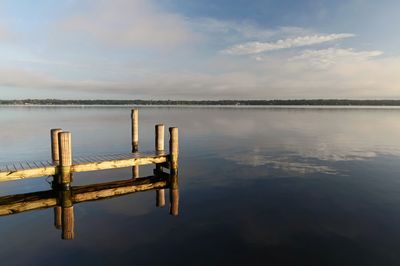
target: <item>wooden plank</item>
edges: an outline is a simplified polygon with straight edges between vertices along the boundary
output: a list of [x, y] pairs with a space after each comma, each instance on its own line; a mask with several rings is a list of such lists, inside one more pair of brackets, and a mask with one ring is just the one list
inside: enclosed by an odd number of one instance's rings
[[13, 214], [32, 210], [45, 208], [52, 207], [57, 205], [57, 197], [56, 199], [57, 193], [51, 189], [50, 191], [46, 191], [15, 195], [0, 197], [0, 216]]
[[[102, 170], [117, 168], [121, 168], [141, 165], [154, 164], [163, 164], [168, 162], [168, 155], [164, 154], [157, 155], [153, 154], [141, 157], [136, 157], [136, 154], [120, 154], [113, 159], [109, 156], [105, 154], [104, 159], [111, 158], [107, 160], [91, 161], [95, 158], [83, 157], [88, 161], [82, 162], [81, 156], [77, 162], [76, 159], [74, 163], [71, 167], [71, 172], [80, 172]], [[0, 182], [36, 177], [56, 175], [57, 171], [57, 167], [51, 162], [42, 161], [38, 162], [31, 162], [28, 164], [17, 163], [21, 166], [17, 167], [15, 163], [6, 165], [4, 170], [0, 170]], [[34, 163], [36, 167], [32, 167]]]
[[95, 162], [91, 162], [82, 164], [72, 165], [71, 169], [73, 173], [74, 172], [81, 172], [90, 171], [103, 170], [117, 168], [132, 167], [130, 166], [141, 165], [154, 164], [167, 162], [167, 156], [163, 155], [153, 155], [153, 156], [138, 158], [131, 158], [115, 160]]
[[37, 167], [31, 167], [31, 165], [27, 162], [22, 162], [22, 164], [25, 169], [30, 169], [35, 168]]
[[109, 159], [107, 159], [102, 156], [94, 156], [94, 159], [96, 159], [92, 162], [99, 161], [109, 161]]
[[102, 157], [106, 160], [115, 160], [117, 157], [118, 156], [114, 154], [112, 155], [103, 155]]
[[74, 161], [73, 164], [76, 164], [77, 162], [79, 163], [84, 162], [82, 163], [90, 162], [90, 158], [89, 158], [86, 156], [79, 156], [81, 157], [74, 158], [73, 161]]
[[31, 169], [21, 170], [2, 172], [0, 172], [0, 182], [7, 181], [22, 179], [36, 177], [46, 176], [55, 175], [56, 173], [56, 167], [54, 166], [49, 166], [47, 167], [43, 167]]
[[94, 161], [106, 161], [110, 159], [108, 159], [103, 155], [95, 155], [92, 157], [96, 160]]
[[79, 164], [85, 162], [80, 158], [73, 158], [73, 164]]
[[17, 163], [19, 164], [20, 168], [18, 169], [22, 169], [24, 170], [27, 168], [23, 166], [26, 166], [22, 164], [24, 163], [22, 162]]
[[89, 186], [75, 187], [73, 189], [73, 202], [76, 203], [99, 200], [108, 198], [120, 196], [132, 193], [150, 190], [157, 189], [166, 188], [167, 184], [167, 180], [151, 176], [153, 177], [139, 178], [121, 181], [117, 181], [94, 185]]
[[130, 158], [134, 158], [128, 155], [130, 154], [113, 154], [109, 156], [108, 155], [109, 159], [114, 160], [123, 159]]
[[2, 164], [1, 166], [0, 164], [0, 172], [4, 172], [8, 171], [6, 165]]

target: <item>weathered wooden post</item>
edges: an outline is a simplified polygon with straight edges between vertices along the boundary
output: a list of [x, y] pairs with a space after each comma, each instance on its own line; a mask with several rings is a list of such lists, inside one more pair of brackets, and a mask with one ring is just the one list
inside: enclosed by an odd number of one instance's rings
[[[132, 143], [132, 151], [133, 153], [138, 152], [139, 133], [138, 124], [138, 109], [132, 109], [131, 112], [131, 123]], [[132, 174], [133, 178], [138, 178], [140, 174], [139, 171], [139, 167], [140, 166], [136, 165], [132, 167]]]
[[178, 128], [174, 127], [169, 128], [170, 135], [170, 139], [169, 143], [170, 147], [170, 189], [169, 193], [170, 197], [170, 214], [176, 216], [178, 215], [179, 211], [179, 198], [178, 175], [178, 166], [179, 144], [179, 137]]
[[61, 196], [62, 219], [62, 239], [69, 240], [75, 239], [74, 238], [74, 212], [72, 198], [71, 192], [70, 188], [66, 188], [60, 192]]
[[58, 135], [59, 149], [60, 157], [59, 155], [60, 160], [58, 170], [59, 168], [60, 184], [62, 184], [64, 188], [65, 187], [69, 187], [72, 180], [71, 175], [72, 155], [71, 134], [70, 132], [60, 132]]
[[[59, 154], [59, 146], [58, 135], [61, 131], [62, 133], [62, 129], [58, 128], [54, 129], [51, 129], [51, 134], [50, 132], [51, 138], [51, 151], [52, 163], [57, 166], [59, 165], [59, 159], [60, 161]], [[53, 178], [52, 187], [55, 188], [59, 185], [59, 178], [57, 174], [53, 176]]]
[[[165, 127], [163, 124], [159, 124], [155, 126], [155, 146], [156, 154], [159, 154], [164, 153], [164, 137]], [[165, 190], [163, 189], [159, 189], [157, 190], [156, 191], [156, 207], [164, 207], [165, 205]], [[161, 166], [157, 164], [156, 167], [156, 171], [157, 173], [161, 172], [162, 168]]]
[[178, 128], [174, 127], [170, 127], [169, 129], [170, 135], [169, 147], [170, 149], [170, 169], [178, 169], [178, 165], [179, 145], [179, 137]]
[[170, 188], [169, 192], [170, 200], [170, 214], [174, 216], [177, 216], [179, 212], [179, 193], [178, 176], [178, 172], [177, 170], [175, 171], [171, 171], [170, 180]]
[[62, 208], [61, 206], [58, 206], [54, 207], [54, 224], [55, 228], [60, 229], [62, 228]]
[[138, 151], [138, 138], [139, 133], [138, 126], [138, 109], [132, 109], [131, 112], [131, 124], [132, 142], [132, 151], [133, 153]]
[[72, 159], [72, 153], [71, 132], [58, 132], [59, 156], [60, 159], [59, 164], [59, 171], [60, 183], [62, 186], [61, 196], [62, 220], [62, 239], [70, 240], [74, 238], [74, 216], [72, 203], [71, 196], [70, 185], [72, 177], [71, 171]]
[[[59, 154], [59, 141], [58, 134], [63, 131], [60, 127], [55, 129], [51, 129], [51, 151], [52, 163], [58, 167], [60, 159]], [[62, 210], [60, 206], [56, 206], [55, 208], [54, 206], [54, 225], [57, 229], [61, 229], [62, 225]], [[53, 189], [58, 188], [58, 187], [60, 183], [60, 179], [59, 174], [57, 174], [53, 176], [53, 180], [52, 185]]]
[[165, 190], [163, 189], [157, 189], [156, 192], [156, 207], [162, 208], [165, 207]]
[[138, 178], [140, 175], [139, 171], [139, 167], [140, 166], [136, 165], [132, 167], [132, 177], [134, 178]]
[[165, 126], [162, 124], [157, 124], [155, 127], [155, 149], [157, 153], [157, 154], [163, 152], [164, 152], [164, 136]]
[[59, 163], [59, 150], [58, 137], [58, 133], [63, 131], [62, 130], [61, 128], [57, 128], [55, 129], [51, 129], [51, 150], [52, 160], [53, 164], [58, 165]]

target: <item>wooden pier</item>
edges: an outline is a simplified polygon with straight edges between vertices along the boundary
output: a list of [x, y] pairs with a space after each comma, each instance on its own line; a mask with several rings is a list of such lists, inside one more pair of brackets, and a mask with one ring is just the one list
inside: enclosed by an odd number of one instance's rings
[[[173, 127], [169, 128], [170, 137], [168, 153], [164, 148], [164, 125], [160, 124], [155, 126], [155, 151], [143, 153], [139, 152], [138, 123], [138, 110], [134, 109], [131, 114], [132, 132], [132, 145], [130, 153], [118, 154], [99, 155], [84, 157], [72, 157], [71, 133], [58, 128], [51, 130], [51, 161], [39, 161], [17, 162], [0, 165], [0, 182], [53, 175], [52, 190], [15, 195], [11, 195], [0, 197], [0, 216], [10, 215], [33, 210], [54, 207], [54, 221], [55, 227], [62, 230], [62, 239], [74, 239], [74, 204], [124, 195], [132, 193], [150, 190], [156, 190], [156, 207], [165, 207], [165, 189], [169, 189], [170, 214], [174, 216], [178, 215], [179, 203], [178, 170], [178, 157], [179, 153], [178, 134], [178, 128]], [[132, 167], [132, 178], [125, 180], [81, 186], [72, 186], [72, 173], [111, 169]], [[139, 165], [155, 164], [154, 175], [147, 177], [139, 177]], [[163, 171], [168, 169], [168, 173]]]
[[169, 153], [164, 152], [164, 125], [156, 125], [155, 130], [155, 151], [142, 153], [138, 151], [139, 142], [138, 139], [138, 109], [133, 109], [132, 114], [132, 152], [123, 154], [111, 154], [81, 157], [73, 157], [71, 146], [71, 133], [60, 129], [51, 129], [51, 153], [52, 161], [32, 161], [16, 162], [0, 165], [0, 182], [29, 178], [48, 176], [60, 176], [62, 180], [58, 180], [59, 183], [69, 183], [67, 179], [69, 174], [77, 172], [84, 172], [129, 167], [135, 167], [134, 171], [138, 177], [138, 167], [142, 165], [154, 164], [173, 169], [178, 167], [178, 128], [170, 128], [170, 142]]

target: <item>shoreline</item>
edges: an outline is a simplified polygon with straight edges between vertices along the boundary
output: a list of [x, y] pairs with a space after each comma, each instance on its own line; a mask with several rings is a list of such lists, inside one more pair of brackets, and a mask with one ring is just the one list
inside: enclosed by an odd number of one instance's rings
[[176, 104], [170, 105], [138, 105], [132, 104], [122, 105], [90, 104], [0, 104], [0, 108], [3, 107], [16, 107], [21, 108], [25, 107], [30, 108], [40, 107], [61, 108], [127, 108], [139, 107], [142, 108], [202, 108], [235, 109], [400, 109], [400, 106], [396, 105], [180, 105]]

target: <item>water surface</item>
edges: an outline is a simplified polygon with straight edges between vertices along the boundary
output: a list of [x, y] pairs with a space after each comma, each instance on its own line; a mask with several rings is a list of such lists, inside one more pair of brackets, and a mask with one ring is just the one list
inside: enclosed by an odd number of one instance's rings
[[[140, 151], [154, 150], [154, 125], [160, 122], [180, 128], [180, 209], [178, 217], [170, 216], [167, 208], [155, 208], [155, 191], [132, 194], [107, 200], [79, 204], [75, 206], [75, 239], [71, 241], [61, 240], [60, 231], [53, 227], [53, 208], [0, 217], [0, 253], [3, 265], [68, 265], [74, 264], [107, 265], [113, 264], [132, 265], [276, 265], [400, 265], [399, 243], [400, 239], [400, 109], [252, 108], [163, 108], [140, 108]], [[72, 132], [74, 156], [130, 152], [130, 109], [121, 107], [0, 107], [0, 162], [50, 159], [49, 129], [59, 127]], [[131, 168], [74, 174], [74, 186], [131, 178]], [[50, 189], [48, 177], [0, 183], [0, 196]], [[140, 167], [142, 176], [152, 174], [152, 167]]]

